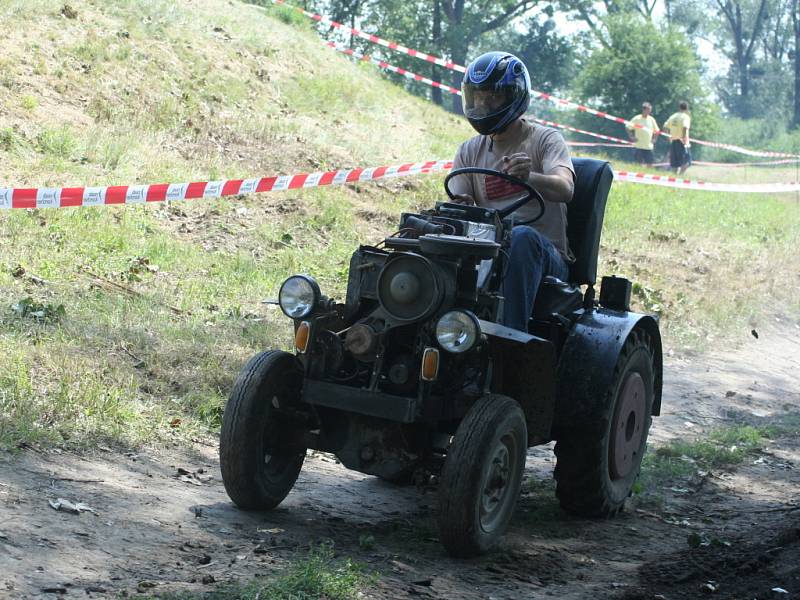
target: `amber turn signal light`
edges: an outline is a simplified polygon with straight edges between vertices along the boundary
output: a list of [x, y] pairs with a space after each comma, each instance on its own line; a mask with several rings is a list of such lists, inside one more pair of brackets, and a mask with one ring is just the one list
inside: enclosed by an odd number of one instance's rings
[[295, 349], [301, 354], [306, 352], [310, 337], [310, 325], [308, 321], [303, 321], [298, 326], [295, 335]]
[[437, 378], [439, 365], [439, 359], [440, 355], [438, 350], [432, 347], [428, 347], [424, 350], [422, 360], [421, 379], [425, 381], [433, 381]]

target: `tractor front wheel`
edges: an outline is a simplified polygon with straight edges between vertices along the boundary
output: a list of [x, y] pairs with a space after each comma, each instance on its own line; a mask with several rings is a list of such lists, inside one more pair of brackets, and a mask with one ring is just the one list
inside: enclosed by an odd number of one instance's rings
[[448, 553], [455, 557], [476, 556], [498, 542], [508, 527], [517, 501], [523, 473], [527, 448], [527, 429], [523, 411], [516, 401], [506, 396], [491, 393], [479, 399], [471, 408], [460, 424], [449, 448], [442, 472], [439, 495], [439, 522], [440, 538]]
[[557, 462], [555, 472], [556, 492], [563, 509], [578, 515], [592, 517], [610, 517], [622, 509], [640, 470], [650, 426], [654, 394], [654, 352], [650, 338], [644, 331], [636, 330], [630, 335], [619, 356], [612, 381], [605, 393], [601, 414], [586, 423], [576, 423], [573, 429], [559, 436], [555, 448]]
[[225, 489], [235, 504], [241, 508], [252, 510], [271, 510], [283, 500], [292, 488], [304, 462], [306, 448], [298, 445], [289, 434], [295, 426], [288, 419], [285, 409], [299, 402], [302, 380], [302, 374], [293, 355], [280, 351], [268, 351], [256, 355], [244, 366], [237, 379], [224, 412], [220, 441], [220, 465]]

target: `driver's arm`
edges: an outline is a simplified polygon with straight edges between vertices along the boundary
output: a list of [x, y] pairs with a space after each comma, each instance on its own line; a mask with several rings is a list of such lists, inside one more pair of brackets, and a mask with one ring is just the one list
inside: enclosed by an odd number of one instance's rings
[[567, 166], [551, 165], [547, 173], [539, 173], [531, 170], [532, 163], [530, 157], [522, 152], [503, 158], [505, 172], [520, 179], [527, 180], [542, 196], [546, 201], [566, 203], [571, 201], [574, 190], [574, 174]]
[[531, 172], [528, 178], [530, 182], [541, 194], [544, 199], [553, 202], [569, 203], [572, 199], [574, 190], [574, 177], [571, 171], [565, 167], [555, 167], [550, 173], [546, 174]]
[[[450, 189], [457, 198], [455, 201], [467, 204], [474, 204], [475, 194], [473, 188], [473, 177], [470, 175], [461, 175], [451, 179], [448, 184]], [[453, 161], [453, 170], [467, 166], [463, 153], [465, 149], [463, 143], [459, 148]]]
[[505, 172], [527, 181], [540, 192], [545, 201], [564, 203], [570, 202], [573, 196], [575, 176], [574, 169], [566, 142], [560, 134], [554, 130], [550, 130], [533, 150], [541, 156], [542, 173], [532, 170], [533, 163], [531, 158], [528, 154], [521, 152], [503, 158], [503, 168]]

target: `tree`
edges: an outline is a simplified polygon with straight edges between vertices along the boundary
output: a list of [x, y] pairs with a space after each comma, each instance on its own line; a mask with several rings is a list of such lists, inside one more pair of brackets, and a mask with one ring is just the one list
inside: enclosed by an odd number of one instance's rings
[[577, 55], [573, 41], [559, 34], [553, 16], [553, 11], [545, 9], [541, 14], [534, 14], [523, 21], [510, 24], [484, 37], [475, 47], [474, 54], [491, 50], [506, 50], [512, 52], [520, 58], [528, 68], [533, 88], [554, 93], [570, 88], [577, 71]]
[[761, 29], [764, 23], [767, 6], [767, 0], [756, 0], [745, 5], [743, 10], [743, 0], [714, 0], [725, 19], [732, 41], [733, 50], [727, 50], [726, 54], [732, 59], [738, 78], [740, 113], [744, 116], [749, 116], [752, 111], [750, 104], [750, 91], [751, 77], [750, 70], [754, 55], [755, 43], [761, 33]]
[[[660, 125], [676, 108], [678, 101], [685, 100], [691, 104], [693, 116], [693, 132], [700, 137], [712, 133], [715, 126], [712, 109], [701, 86], [699, 61], [692, 48], [680, 32], [671, 28], [662, 31], [655, 24], [640, 17], [629, 15], [606, 18], [605, 25], [608, 35], [608, 45], [599, 47], [588, 57], [576, 85], [579, 96], [611, 113], [629, 118], [640, 111], [642, 102], [649, 101], [653, 106], [653, 113]], [[594, 131], [608, 131], [611, 135], [622, 136], [621, 127], [583, 114], [578, 120]]]
[[[404, 45], [432, 54], [442, 56], [458, 64], [466, 64], [472, 49], [484, 35], [504, 26], [535, 6], [541, 0], [332, 0], [328, 4], [329, 9], [335, 8], [340, 19], [353, 23], [362, 20], [377, 29], [382, 37], [396, 40]], [[441, 68], [432, 66], [430, 72], [431, 78], [460, 89], [462, 74], [457, 72], [450, 73]], [[416, 72], [425, 71], [420, 62], [411, 57], [392, 54], [392, 63]], [[459, 97], [454, 97], [452, 107], [455, 112], [461, 112], [461, 103]], [[419, 94], [422, 88], [412, 83], [403, 82]], [[430, 94], [434, 101], [442, 99], [436, 91]], [[369, 48], [370, 53], [382, 53], [383, 49]], [[357, 45], [362, 45], [361, 41], [353, 40]]]
[[[502, 26], [533, 7], [539, 0], [502, 0], [498, 1], [486, 0], [441, 0], [441, 6], [446, 25], [445, 39], [448, 53], [452, 61], [462, 65], [466, 64], [471, 46], [475, 44], [481, 36]], [[451, 78], [453, 87], [460, 87], [462, 76], [454, 72]], [[453, 112], [461, 113], [460, 99], [453, 97]]]
[[[649, 21], [652, 21], [658, 0], [605, 0], [598, 2], [591, 0], [561, 0], [556, 3], [560, 10], [587, 25], [597, 42], [606, 47], [610, 45], [609, 33], [605, 23], [607, 18], [619, 17], [637, 14]], [[666, 0], [667, 12], [669, 12], [669, 2]]]
[[792, 0], [792, 22], [794, 33], [794, 114], [792, 123], [794, 128], [800, 128], [800, 0]]
[[790, 38], [788, 29], [787, 0], [675, 0], [673, 7], [673, 21], [685, 27], [689, 35], [699, 35], [712, 43], [716, 50], [728, 59], [730, 66], [728, 76], [717, 81], [717, 90], [726, 107], [735, 115], [746, 118], [763, 114], [765, 105], [779, 111], [774, 100], [776, 88], [767, 89], [767, 85], [780, 87], [778, 94], [787, 96], [791, 93], [788, 79], [781, 77], [781, 71], [785, 70], [786, 49]]

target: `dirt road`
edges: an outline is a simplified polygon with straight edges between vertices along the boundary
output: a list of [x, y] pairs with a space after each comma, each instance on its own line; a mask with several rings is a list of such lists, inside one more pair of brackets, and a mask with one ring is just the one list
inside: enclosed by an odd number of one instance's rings
[[[435, 490], [396, 488], [377, 479], [347, 471], [326, 455], [310, 454], [295, 489], [276, 511], [266, 514], [241, 512], [233, 507], [222, 489], [214, 445], [199, 443], [190, 450], [177, 448], [122, 454], [104, 448], [87, 455], [29, 449], [14, 457], [0, 457], [0, 598], [80, 597], [102, 598], [128, 594], [211, 589], [216, 583], [270, 574], [320, 540], [333, 539], [337, 554], [354, 558], [380, 574], [379, 582], [364, 591], [367, 598], [628, 598], [800, 598], [800, 439], [784, 434], [757, 457], [734, 469], [705, 473], [691, 481], [663, 482], [663, 503], [655, 507], [634, 503], [619, 519], [597, 522], [571, 518], [559, 511], [552, 489], [553, 452], [549, 447], [530, 451], [522, 497], [504, 548], [479, 559], [464, 561], [449, 559], [438, 544], [430, 508], [435, 505]], [[651, 449], [678, 437], [695, 437], [710, 429], [738, 423], [761, 424], [800, 413], [800, 325], [785, 321], [767, 326], [738, 349], [666, 360], [664, 414], [653, 423]], [[50, 507], [60, 497], [93, 509], [77, 514]]]

